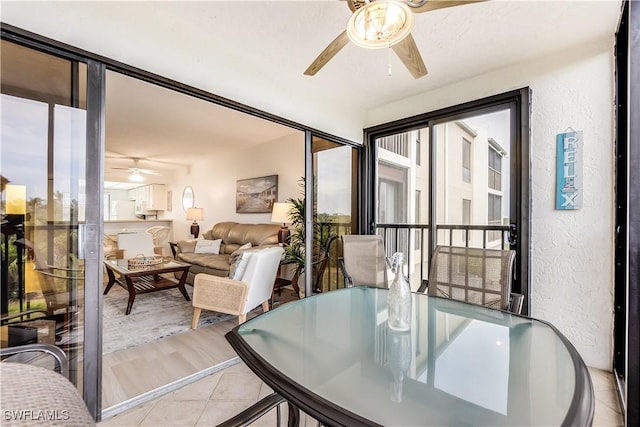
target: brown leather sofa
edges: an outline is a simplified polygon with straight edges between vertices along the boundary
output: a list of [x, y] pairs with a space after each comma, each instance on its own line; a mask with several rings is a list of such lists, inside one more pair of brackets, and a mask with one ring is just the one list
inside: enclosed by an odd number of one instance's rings
[[[258, 249], [278, 244], [278, 232], [281, 226], [274, 224], [245, 224], [234, 222], [220, 222], [202, 234], [203, 239], [211, 241], [221, 239], [219, 254], [201, 253], [196, 253], [197, 240], [186, 240], [180, 241], [173, 245], [175, 250], [175, 259], [191, 264], [186, 282], [193, 286], [195, 274], [204, 273], [219, 276], [228, 276], [232, 265], [243, 250]], [[251, 249], [238, 249], [247, 243], [251, 243]]]

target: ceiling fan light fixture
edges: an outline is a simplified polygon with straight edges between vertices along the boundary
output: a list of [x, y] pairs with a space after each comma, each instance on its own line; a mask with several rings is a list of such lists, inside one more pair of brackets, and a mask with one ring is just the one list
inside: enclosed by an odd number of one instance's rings
[[139, 171], [133, 171], [129, 177], [129, 180], [132, 182], [141, 182], [145, 179], [142, 176]]
[[350, 18], [347, 25], [347, 34], [350, 40], [358, 46], [370, 49], [387, 48], [398, 43], [410, 34], [414, 24], [414, 18], [413, 13], [406, 4], [391, 0], [379, 0], [368, 3], [357, 10]]

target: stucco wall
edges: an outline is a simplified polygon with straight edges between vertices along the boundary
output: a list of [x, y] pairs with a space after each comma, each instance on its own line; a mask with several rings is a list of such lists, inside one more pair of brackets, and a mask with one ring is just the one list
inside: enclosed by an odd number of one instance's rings
[[[532, 89], [531, 114], [531, 207], [531, 264], [532, 316], [551, 322], [565, 334], [578, 350], [588, 365], [611, 370], [613, 314], [614, 144], [614, 113], [613, 40], [593, 44], [529, 62], [518, 64], [372, 110], [368, 116], [368, 125], [374, 125], [527, 86]], [[584, 207], [577, 211], [558, 211], [554, 209], [555, 181], [555, 136], [570, 127], [584, 132]]]

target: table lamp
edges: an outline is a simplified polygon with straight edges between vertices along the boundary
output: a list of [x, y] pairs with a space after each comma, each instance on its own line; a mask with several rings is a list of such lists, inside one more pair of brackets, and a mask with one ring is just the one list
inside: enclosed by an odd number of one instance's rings
[[293, 207], [291, 203], [281, 202], [275, 202], [273, 206], [271, 222], [282, 223], [282, 227], [280, 229], [278, 233], [278, 242], [282, 244], [288, 242], [290, 235], [290, 231], [286, 225], [287, 222], [291, 222], [289, 217], [289, 213]]
[[197, 240], [199, 233], [199, 224], [195, 221], [200, 220], [203, 220], [203, 208], [198, 208], [195, 207], [187, 209], [187, 220], [192, 220], [194, 221], [191, 225], [190, 232]]

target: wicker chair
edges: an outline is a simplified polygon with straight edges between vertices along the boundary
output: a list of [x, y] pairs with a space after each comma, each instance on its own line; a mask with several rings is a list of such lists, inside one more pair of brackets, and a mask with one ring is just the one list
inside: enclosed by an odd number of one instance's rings
[[388, 274], [389, 264], [384, 252], [384, 243], [381, 236], [375, 235], [342, 235], [343, 251], [343, 257], [339, 259], [339, 263], [345, 282], [345, 287], [359, 286], [361, 285], [388, 288]]
[[484, 306], [521, 313], [523, 296], [511, 293], [511, 288], [515, 255], [515, 251], [477, 248], [439, 246], [435, 249], [432, 259], [429, 272], [428, 291], [429, 295], [441, 296]]
[[153, 226], [146, 229], [145, 232], [149, 234], [153, 237], [153, 243], [156, 251], [163, 255], [164, 255], [164, 249], [169, 246], [168, 240], [171, 232], [171, 228], [166, 226]]
[[194, 309], [192, 324], [192, 329], [196, 329], [202, 309], [224, 313], [238, 315], [239, 323], [244, 323], [248, 312], [262, 303], [263, 312], [269, 311], [269, 304], [278, 268], [284, 251], [282, 247], [275, 246], [263, 249], [244, 251], [236, 263], [230, 274], [231, 278], [200, 273], [195, 276], [192, 302]]

